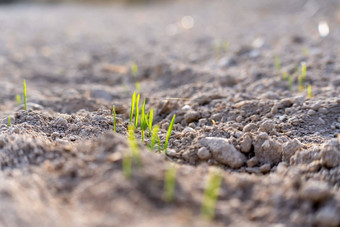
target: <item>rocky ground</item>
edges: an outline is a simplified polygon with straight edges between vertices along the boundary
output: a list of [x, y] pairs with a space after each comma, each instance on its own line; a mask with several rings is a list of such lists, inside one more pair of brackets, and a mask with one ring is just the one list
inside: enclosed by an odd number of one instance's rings
[[[264, 226], [340, 226], [340, 45], [340, 6], [337, 1], [267, 0], [212, 1], [194, 0], [145, 5], [0, 5], [0, 170], [0, 226]], [[149, 137], [143, 145], [137, 129], [142, 167], [133, 166], [132, 177], [127, 180], [122, 171], [122, 159], [130, 150], [126, 137], [130, 111], [130, 99], [136, 87], [140, 87], [141, 98], [146, 98], [146, 110], [154, 109], [154, 123], [160, 126], [159, 136], [163, 145], [171, 118], [177, 114], [167, 154], [148, 150]], [[219, 192], [214, 219], [209, 222], [201, 217], [201, 205], [209, 173], [215, 168], [222, 170], [222, 182]], [[170, 203], [164, 200], [164, 175], [172, 162], [177, 170], [174, 201]], [[16, 94], [22, 95], [22, 82], [27, 81], [28, 111], [16, 103]], [[308, 66], [304, 89], [299, 89], [300, 66], [303, 61]], [[117, 134], [113, 133], [112, 104], [117, 107]], [[135, 62], [139, 68], [136, 76], [132, 74], [130, 67]], [[280, 57], [280, 70], [275, 67], [275, 57]], [[282, 77], [285, 71], [291, 76], [291, 83]], [[312, 89], [312, 98], [306, 90], [309, 84]], [[9, 114], [12, 126], [7, 126]]]

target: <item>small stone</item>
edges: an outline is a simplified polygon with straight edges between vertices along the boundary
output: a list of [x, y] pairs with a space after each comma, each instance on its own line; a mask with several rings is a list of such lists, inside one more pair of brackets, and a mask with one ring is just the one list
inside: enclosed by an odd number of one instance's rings
[[235, 149], [235, 147], [231, 144], [230, 144], [228, 140], [224, 138], [214, 137], [207, 137], [200, 140], [200, 144], [203, 146], [208, 147], [208, 149], [212, 152], [212, 156], [219, 162], [223, 164], [227, 165], [232, 168], [238, 168], [242, 166], [245, 162], [246, 158], [242, 153]]
[[258, 161], [256, 157], [254, 157], [250, 159], [247, 161], [247, 166], [249, 167], [253, 167], [258, 165]]
[[178, 157], [178, 155], [175, 150], [171, 149], [167, 149], [167, 155], [171, 157]]
[[282, 149], [281, 144], [274, 140], [270, 139], [266, 133], [262, 133], [256, 137], [253, 141], [254, 149], [255, 156], [256, 156], [260, 163], [266, 164], [267, 163], [271, 165], [272, 165], [276, 164], [280, 162], [282, 158]]
[[307, 114], [310, 116], [312, 116], [317, 112], [312, 109], [310, 109], [311, 110], [308, 110]]
[[186, 105], [182, 107], [182, 110], [187, 111], [191, 110], [191, 107], [188, 105]]
[[236, 119], [237, 122], [240, 123], [243, 121], [243, 117], [239, 115]]
[[252, 144], [252, 140], [249, 134], [245, 134], [242, 138], [240, 145], [240, 148], [241, 152], [245, 153], [249, 153], [251, 149]]
[[338, 139], [332, 139], [323, 144], [321, 148], [321, 161], [323, 164], [325, 166], [329, 168], [334, 168], [340, 166], [340, 143]]
[[282, 158], [284, 162], [290, 163], [290, 159], [297, 151], [301, 149], [301, 145], [299, 141], [297, 139], [293, 139], [293, 140], [287, 142], [283, 144], [282, 149]]
[[198, 157], [202, 160], [207, 160], [211, 158], [211, 154], [209, 150], [205, 147], [201, 147], [198, 151], [197, 153]]
[[274, 122], [271, 120], [267, 120], [261, 124], [259, 130], [262, 131], [269, 133], [273, 130], [274, 126]]
[[162, 124], [162, 129], [166, 129], [167, 130], [168, 129], [170, 124], [167, 122], [166, 122]]
[[328, 185], [325, 182], [313, 180], [310, 180], [305, 183], [304, 183], [300, 193], [302, 198], [310, 200], [314, 202], [321, 202], [328, 198], [330, 194]]
[[189, 127], [185, 127], [183, 131], [181, 132], [184, 134], [190, 132], [195, 132], [195, 130], [193, 128]]
[[311, 106], [311, 108], [312, 110], [317, 111], [318, 111], [318, 110], [321, 106], [321, 102], [317, 102], [315, 103]]
[[51, 135], [51, 137], [54, 141], [56, 138], [60, 138], [58, 137], [60, 136], [58, 132], [53, 132]]
[[59, 128], [66, 128], [67, 126], [67, 120], [63, 118], [60, 117], [55, 120], [55, 125]]
[[268, 173], [271, 169], [271, 165], [269, 164], [265, 164], [263, 165], [259, 168], [260, 172], [264, 174]]
[[253, 123], [251, 123], [247, 124], [243, 129], [243, 132], [248, 132], [257, 130], [257, 125]]
[[188, 124], [192, 122], [198, 121], [200, 117], [200, 114], [198, 112], [194, 111], [191, 111], [187, 112], [184, 116], [184, 121]]

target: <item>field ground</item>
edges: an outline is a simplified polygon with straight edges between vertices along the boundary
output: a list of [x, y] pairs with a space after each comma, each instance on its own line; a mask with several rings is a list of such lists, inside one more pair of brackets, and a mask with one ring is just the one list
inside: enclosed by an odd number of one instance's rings
[[[338, 1], [266, 0], [210, 1], [196, 0], [143, 5], [60, 5], [18, 4], [0, 5], [0, 226], [273, 226], [340, 226], [340, 48], [340, 7]], [[140, 87], [141, 100], [146, 99], [146, 110], [154, 109], [154, 124], [160, 125], [160, 142], [164, 143], [171, 118], [176, 113], [176, 118], [167, 155], [151, 151], [141, 142], [140, 129], [136, 131], [141, 154], [141, 166], [133, 165], [131, 178], [127, 179], [122, 172], [122, 161], [130, 151], [126, 138], [130, 112], [130, 99], [136, 88]], [[215, 218], [210, 222], [201, 217], [201, 204], [209, 175], [217, 167], [222, 173], [222, 181], [216, 205]], [[164, 177], [171, 163], [175, 164], [176, 171], [175, 194], [172, 202], [166, 202], [164, 196]], [[28, 112], [16, 103], [16, 94], [22, 95], [22, 83], [25, 78], [27, 84]], [[113, 133], [112, 104], [117, 108], [117, 134]], [[305, 63], [307, 67], [306, 77], [302, 79], [301, 66]], [[139, 72], [132, 73], [130, 66], [136, 63]], [[307, 85], [311, 86], [312, 98], [308, 92]], [[144, 144], [149, 144], [151, 139], [147, 136]], [[12, 126], [7, 126], [9, 114]], [[280, 68], [274, 65], [280, 60]]]

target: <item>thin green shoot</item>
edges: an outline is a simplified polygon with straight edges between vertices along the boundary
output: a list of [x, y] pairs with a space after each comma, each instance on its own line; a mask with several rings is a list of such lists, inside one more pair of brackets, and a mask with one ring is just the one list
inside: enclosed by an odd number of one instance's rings
[[292, 75], [289, 75], [288, 80], [289, 85], [289, 89], [292, 93], [293, 89], [293, 79]]
[[136, 82], [135, 84], [136, 90], [139, 94], [141, 91], [141, 86], [140, 82]]
[[130, 67], [131, 67], [131, 70], [132, 76], [137, 77], [138, 73], [138, 65], [137, 64], [133, 62]]
[[135, 110], [136, 108], [135, 117], [135, 128], [139, 127], [138, 126], [139, 118], [139, 106], [140, 94], [138, 94], [137, 97], [136, 101], [136, 105]]
[[[151, 141], [150, 148], [153, 152], [154, 148], [156, 142], [157, 136], [159, 139], [158, 135], [159, 127], [157, 124], [156, 127], [155, 125], [152, 131]], [[160, 143], [159, 146], [160, 148]]]
[[149, 121], [148, 125], [149, 131], [149, 137], [151, 137], [152, 126], [153, 122], [153, 108], [151, 108], [149, 115], [149, 119], [148, 117]]
[[114, 132], [116, 132], [116, 116], [115, 105], [113, 105], [113, 120], [114, 128]]
[[175, 194], [176, 176], [176, 169], [175, 165], [171, 164], [170, 164], [165, 173], [164, 186], [164, 197], [165, 201], [169, 203], [173, 202]]
[[26, 112], [27, 110], [27, 91], [26, 86], [26, 82], [24, 79], [23, 84], [24, 98], [24, 108]]
[[18, 93], [16, 96], [17, 105], [20, 106], [21, 104], [21, 97]]
[[128, 141], [129, 147], [131, 151], [132, 156], [137, 165], [137, 166], [141, 166], [141, 160], [140, 151], [138, 145], [137, 140], [135, 136], [135, 133], [133, 125], [130, 124], [128, 128]]
[[216, 170], [212, 171], [210, 171], [208, 181], [206, 185], [206, 186], [202, 203], [201, 212], [201, 216], [209, 221], [213, 219], [215, 215], [215, 209], [221, 184], [222, 182], [222, 177], [220, 172]]
[[311, 85], [308, 85], [307, 89], [308, 93], [308, 97], [311, 98], [313, 97], [312, 92], [312, 90]]
[[9, 115], [8, 120], [8, 125], [10, 128], [11, 124], [11, 115]]
[[277, 75], [279, 75], [281, 70], [281, 63], [280, 58], [277, 54], [277, 56], [275, 56], [275, 67]]
[[304, 85], [306, 81], [307, 71], [307, 66], [305, 62], [302, 62], [301, 65], [301, 76], [303, 85]]
[[148, 126], [148, 122], [147, 115], [145, 115], [145, 100], [144, 98], [143, 102], [141, 114], [141, 124], [142, 138], [142, 142], [144, 142], [145, 136], [145, 130], [146, 130]]
[[134, 114], [134, 110], [136, 99], [136, 92], [134, 92], [132, 98], [131, 103], [130, 118], [130, 122], [131, 124], [132, 120]]
[[123, 172], [124, 176], [128, 179], [130, 179], [132, 174], [132, 161], [131, 154], [129, 153], [125, 153], [123, 156], [122, 164]]
[[289, 75], [288, 76], [288, 72], [284, 71], [286, 72], [283, 72], [282, 77], [283, 82], [284, 81], [288, 79]]
[[167, 153], [168, 142], [173, 128], [173, 127], [176, 115], [174, 115], [170, 123], [167, 134], [164, 146], [163, 145], [163, 150], [165, 153], [166, 155]]

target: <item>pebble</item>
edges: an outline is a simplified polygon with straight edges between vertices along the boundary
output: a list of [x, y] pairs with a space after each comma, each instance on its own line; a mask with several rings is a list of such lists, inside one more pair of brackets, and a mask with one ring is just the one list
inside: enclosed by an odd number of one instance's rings
[[249, 132], [255, 130], [253, 131], [257, 130], [257, 125], [253, 123], [251, 123], [247, 124], [243, 129], [243, 132]]
[[310, 116], [315, 115], [316, 111], [312, 109], [311, 109], [309, 110], [308, 110], [307, 114]]
[[310, 180], [305, 183], [304, 183], [300, 193], [301, 197], [305, 199], [310, 200], [314, 202], [321, 202], [328, 198], [330, 195], [329, 188], [327, 184], [327, 183], [319, 181], [314, 180]]
[[198, 121], [200, 117], [200, 113], [195, 111], [191, 111], [187, 112], [184, 116], [184, 121], [188, 124], [192, 122]]
[[231, 144], [229, 142], [227, 139], [218, 137], [206, 137], [202, 139], [201, 138], [200, 143], [201, 145], [206, 147], [212, 152], [212, 156], [219, 162], [223, 164], [227, 165], [232, 168], [239, 168], [245, 163], [246, 159], [246, 157], [240, 152]]
[[242, 138], [240, 145], [240, 148], [241, 152], [245, 153], [249, 153], [251, 149], [252, 144], [252, 140], [249, 134], [245, 134]]
[[201, 147], [198, 151], [197, 153], [198, 157], [202, 160], [207, 160], [211, 158], [211, 154], [209, 150], [205, 147]]
[[174, 149], [167, 149], [167, 155], [171, 157], [178, 157], [178, 155]]
[[273, 130], [274, 126], [274, 122], [271, 120], [267, 120], [263, 122], [260, 126], [259, 130], [262, 131], [269, 133]]
[[271, 169], [271, 165], [269, 164], [265, 164], [263, 165], [259, 168], [260, 172], [264, 174], [268, 173]]
[[258, 165], [258, 161], [256, 157], [254, 157], [250, 159], [247, 161], [247, 166], [249, 167], [253, 167]]
[[191, 110], [191, 107], [188, 105], [186, 105], [182, 107], [182, 110], [187, 111]]
[[189, 127], [185, 127], [183, 131], [181, 132], [184, 134], [190, 132], [195, 132], [195, 130], [193, 128]]

